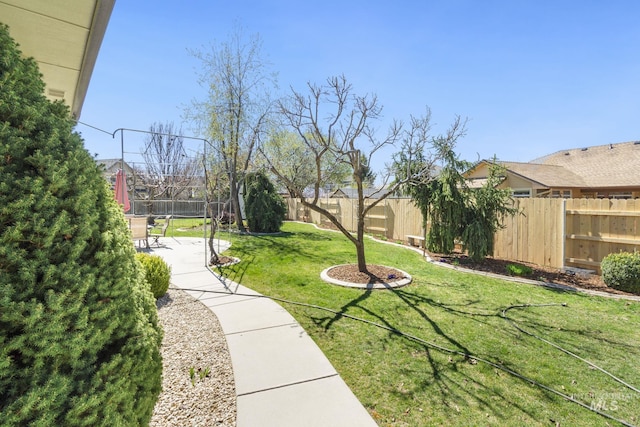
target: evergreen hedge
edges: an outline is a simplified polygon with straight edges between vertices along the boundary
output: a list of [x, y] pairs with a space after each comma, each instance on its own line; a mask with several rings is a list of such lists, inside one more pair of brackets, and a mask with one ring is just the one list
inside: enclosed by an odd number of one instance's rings
[[99, 426], [147, 425], [160, 390], [162, 365], [159, 350], [161, 339], [154, 299], [144, 283], [142, 268], [135, 261], [135, 249], [129, 237], [124, 217], [94, 160], [84, 148], [80, 136], [74, 132], [69, 110], [62, 102], [48, 102], [35, 60], [23, 58], [5, 25], [0, 24], [0, 423], [4, 426]]

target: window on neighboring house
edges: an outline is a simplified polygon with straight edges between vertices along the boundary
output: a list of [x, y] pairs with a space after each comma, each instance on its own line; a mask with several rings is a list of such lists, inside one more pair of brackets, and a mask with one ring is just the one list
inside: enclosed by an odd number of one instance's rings
[[527, 198], [531, 197], [531, 189], [513, 189], [512, 192], [512, 196], [518, 198]]
[[[608, 198], [615, 199], [631, 199], [632, 197], [632, 192], [611, 192], [609, 193], [608, 194]], [[600, 197], [600, 193], [599, 192], [598, 197]]]

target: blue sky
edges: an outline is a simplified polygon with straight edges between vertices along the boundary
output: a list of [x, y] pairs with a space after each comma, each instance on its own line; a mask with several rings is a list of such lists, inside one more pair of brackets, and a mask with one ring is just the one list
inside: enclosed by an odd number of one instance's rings
[[[377, 125], [384, 130], [393, 118], [407, 120], [410, 114], [421, 115], [427, 106], [432, 109], [433, 133], [444, 132], [456, 114], [469, 119], [466, 136], [458, 142], [457, 150], [464, 159], [472, 161], [496, 156], [500, 159], [525, 162], [559, 150], [640, 139], [640, 3], [634, 0], [530, 1], [417, 0], [407, 1], [348, 0], [302, 1], [117, 0], [91, 80], [80, 121], [111, 132], [119, 128], [146, 129], [153, 123], [171, 121], [187, 130], [190, 125], [181, 123], [184, 109], [193, 99], [203, 99], [205, 92], [196, 82], [201, 65], [188, 51], [195, 49], [205, 50], [213, 43], [226, 41], [236, 24], [243, 26], [245, 35], [260, 34], [264, 56], [278, 76], [278, 95], [286, 94], [290, 86], [302, 91], [308, 81], [322, 83], [329, 76], [344, 74], [359, 94], [375, 93], [384, 107], [384, 120]], [[100, 158], [120, 157], [120, 135], [115, 138], [80, 124], [77, 128], [84, 136], [87, 149]], [[142, 136], [125, 133], [125, 152], [138, 152]]]

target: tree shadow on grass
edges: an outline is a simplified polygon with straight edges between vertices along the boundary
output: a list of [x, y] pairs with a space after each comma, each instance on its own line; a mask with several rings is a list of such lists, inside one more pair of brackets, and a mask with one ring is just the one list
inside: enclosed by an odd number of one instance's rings
[[[419, 337], [402, 334], [402, 325], [395, 325], [382, 313], [366, 307], [364, 303], [374, 292], [385, 292], [379, 291], [367, 290], [345, 304], [331, 316], [310, 316], [312, 323], [328, 332], [340, 321], [350, 316], [350, 312], [360, 310], [373, 318], [372, 322], [383, 327], [388, 333], [386, 340], [404, 337], [423, 350], [425, 359], [429, 366], [430, 378], [421, 380], [414, 389], [408, 391], [408, 401], [419, 399], [424, 390], [434, 386], [438, 388], [441, 403], [446, 406], [456, 399], [465, 402], [470, 399], [485, 410], [490, 411], [499, 419], [505, 418], [495, 400], [502, 401], [504, 406], [515, 408], [523, 414], [534, 419], [536, 414], [507, 396], [497, 395], [492, 386], [483, 383], [470, 373], [465, 375], [458, 367], [460, 363], [477, 364], [473, 354], [465, 344], [452, 335], [444, 331], [441, 327], [420, 305], [425, 303], [456, 316], [471, 318], [475, 321], [486, 322], [481, 319], [498, 318], [497, 312], [483, 313], [466, 311], [457, 308], [471, 306], [477, 302], [471, 301], [457, 305], [448, 305], [402, 290], [395, 289], [391, 291], [408, 307], [415, 311], [446, 344], [431, 345], [423, 343]], [[406, 376], [424, 377], [426, 370], [403, 366], [398, 369]], [[443, 354], [449, 354], [449, 364], [445, 366], [433, 357], [433, 351]], [[539, 394], [550, 401], [554, 398], [554, 394], [544, 390], [538, 390]], [[517, 367], [502, 365], [518, 374]], [[492, 400], [482, 397], [482, 393], [496, 397]], [[493, 362], [501, 366], [501, 362]], [[505, 372], [505, 376], [511, 375]]]
[[[591, 330], [586, 326], [582, 326], [578, 325], [574, 327], [563, 326], [561, 329], [557, 324], [549, 322], [544, 322], [545, 317], [543, 315], [529, 312], [522, 312], [518, 313], [521, 310], [508, 312], [504, 319], [507, 324], [515, 330], [517, 330], [516, 325], [528, 333], [538, 336], [551, 341], [572, 351], [580, 351], [582, 346], [586, 354], [591, 353], [594, 348], [602, 350], [601, 357], [605, 358], [608, 353], [608, 349], [612, 346], [623, 348], [633, 352], [638, 352], [638, 346], [634, 344], [613, 339], [607, 335], [606, 331], [600, 330]], [[578, 342], [585, 340], [590, 340], [596, 343], [590, 347], [585, 342], [581, 347], [574, 338], [575, 336], [579, 337]], [[530, 307], [524, 307], [535, 311], [535, 306]], [[566, 310], [566, 307], [558, 307], [559, 310]], [[562, 333], [558, 337], [558, 331]], [[541, 320], [536, 320], [537, 316]]]
[[[273, 256], [280, 258], [295, 257], [304, 257], [311, 260], [326, 261], [324, 258], [309, 250], [304, 244], [304, 240], [291, 242], [291, 237], [299, 237], [301, 233], [282, 233], [274, 236], [264, 235], [252, 235], [255, 241], [246, 245], [240, 252], [241, 257], [245, 254], [251, 254], [268, 246], [269, 250], [273, 252]], [[316, 234], [309, 233], [310, 236], [304, 239], [308, 239]], [[327, 240], [325, 239], [314, 239], [317, 240]]]

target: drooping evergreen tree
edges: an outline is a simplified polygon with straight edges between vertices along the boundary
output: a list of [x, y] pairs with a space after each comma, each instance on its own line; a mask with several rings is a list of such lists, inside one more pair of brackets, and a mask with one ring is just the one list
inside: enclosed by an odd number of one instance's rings
[[[504, 171], [495, 158], [489, 168], [489, 174], [483, 186], [479, 188], [469, 188], [464, 173], [471, 167], [470, 163], [460, 159], [454, 150], [454, 145], [445, 138], [434, 138], [432, 142], [438, 158], [443, 163], [436, 175], [426, 180], [410, 182], [403, 188], [404, 193], [410, 196], [422, 213], [425, 230], [429, 222], [426, 246], [430, 251], [441, 253], [452, 253], [458, 241], [473, 260], [479, 260], [493, 253], [495, 232], [502, 226], [502, 221], [505, 216], [517, 214], [517, 210], [512, 203], [510, 190], [498, 188]], [[401, 178], [408, 174], [404, 172], [406, 158], [399, 156], [394, 159], [394, 168]], [[418, 152], [413, 167], [424, 167], [427, 160]]]
[[[467, 213], [468, 197], [467, 186], [462, 172], [468, 168], [469, 163], [460, 159], [453, 149], [453, 146], [443, 139], [439, 138], [434, 140], [434, 144], [443, 163], [438, 176], [428, 184], [429, 189], [426, 195], [429, 199], [421, 202], [428, 207], [428, 221], [432, 224], [427, 237], [427, 248], [435, 252], [450, 253], [454, 250], [456, 238], [460, 236], [465, 226], [464, 220]], [[425, 197], [425, 195], [416, 195], [413, 197]]]
[[517, 208], [512, 204], [511, 189], [498, 187], [504, 174], [504, 167], [500, 166], [495, 158], [489, 167], [489, 173], [486, 182], [479, 188], [472, 190], [465, 215], [464, 228], [460, 237], [470, 257], [476, 261], [493, 254], [494, 240], [495, 234], [502, 226], [502, 220], [507, 216], [517, 215]]
[[283, 222], [286, 211], [286, 207], [282, 198], [276, 191], [274, 186], [263, 172], [256, 172], [247, 175], [245, 179], [246, 190], [244, 196], [245, 204], [245, 208], [249, 229], [254, 232], [262, 232], [269, 233], [278, 232]]
[[143, 279], [141, 267], [134, 259], [135, 252], [121, 211], [94, 161], [84, 148], [80, 136], [74, 132], [69, 110], [63, 103], [47, 101], [36, 61], [22, 57], [6, 26], [0, 24], [0, 423], [4, 426], [81, 426], [147, 425], [161, 386], [160, 330], [153, 298]]

